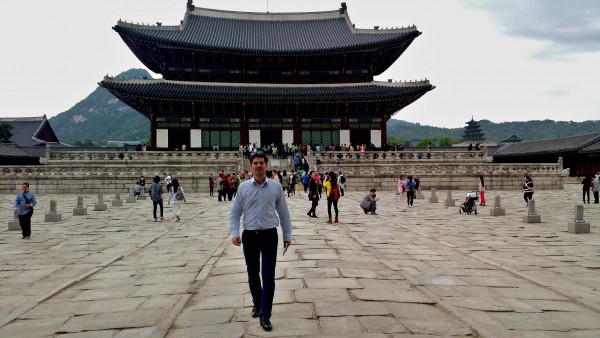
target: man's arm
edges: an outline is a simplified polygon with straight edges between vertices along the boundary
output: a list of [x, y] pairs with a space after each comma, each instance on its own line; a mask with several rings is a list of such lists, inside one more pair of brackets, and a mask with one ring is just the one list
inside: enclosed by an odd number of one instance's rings
[[[235, 199], [234, 199], [232, 207], [230, 211], [229, 221], [229, 225], [230, 231], [232, 237], [232, 241], [237, 238], [239, 240], [240, 236], [240, 219], [242, 215], [243, 211], [243, 187], [242, 191], [238, 191]], [[242, 242], [237, 241], [232, 243], [238, 245]], [[239, 242], [238, 244], [236, 242]]]
[[32, 207], [36, 205], [37, 204], [37, 200], [35, 194], [32, 193], [31, 206]]
[[291, 219], [285, 196], [283, 192], [283, 189], [279, 189], [278, 197], [276, 204], [276, 210], [279, 216], [280, 221], [282, 229], [283, 237], [284, 242], [291, 242], [292, 238], [292, 228]]

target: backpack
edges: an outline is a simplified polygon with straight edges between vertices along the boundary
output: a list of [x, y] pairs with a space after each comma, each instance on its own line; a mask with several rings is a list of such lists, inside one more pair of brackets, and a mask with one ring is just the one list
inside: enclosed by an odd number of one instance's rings
[[179, 201], [184, 200], [184, 195], [180, 187], [175, 194], [175, 199]]
[[335, 201], [339, 200], [340, 196], [339, 186], [336, 185], [331, 188], [331, 195], [333, 200]]
[[342, 184], [346, 183], [346, 179], [345, 176], [340, 176], [340, 181]]

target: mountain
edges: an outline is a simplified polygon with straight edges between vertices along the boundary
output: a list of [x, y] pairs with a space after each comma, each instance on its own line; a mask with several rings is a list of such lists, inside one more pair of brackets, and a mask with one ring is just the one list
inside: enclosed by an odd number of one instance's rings
[[[90, 140], [99, 145], [106, 145], [106, 141], [133, 141], [148, 140], [150, 136], [150, 123], [148, 119], [119, 100], [103, 88], [98, 87], [87, 97], [68, 110], [49, 119], [50, 124], [62, 143], [74, 144], [79, 141]], [[118, 77], [131, 78], [153, 78], [145, 69], [132, 69], [118, 75]]]
[[[105, 89], [98, 87], [94, 92], [70, 109], [50, 119], [51, 126], [61, 141], [65, 143], [74, 144], [79, 141], [91, 140], [98, 145], [106, 145], [106, 141], [148, 141], [150, 134], [150, 123], [143, 115], [137, 112], [116, 98]], [[535, 140], [577, 135], [597, 132], [600, 128], [600, 121], [592, 121], [578, 122], [545, 120], [541, 121], [514, 122], [494, 123], [488, 120], [480, 120], [480, 126], [486, 138], [486, 143], [496, 143], [513, 134], [524, 140]], [[387, 124], [387, 137], [395, 137], [410, 141], [416, 141], [426, 138], [432, 138], [435, 144], [443, 137], [448, 137], [459, 140], [463, 137], [464, 128], [445, 128], [428, 126], [392, 119]], [[153, 78], [145, 69], [132, 69], [117, 75], [126, 78]]]
[[[479, 125], [485, 135], [486, 143], [497, 143], [509, 136], [515, 135], [524, 140], [532, 140], [549, 139], [561, 137], [585, 134], [598, 132], [600, 129], [600, 120], [593, 121], [575, 122], [570, 121], [536, 120], [521, 122], [511, 122], [495, 123], [488, 120], [480, 120]], [[429, 126], [423, 126], [417, 123], [412, 123], [400, 120], [391, 119], [387, 125], [387, 135], [393, 137], [401, 138], [409, 141], [417, 141], [426, 138], [430, 138], [434, 140], [438, 140], [443, 137], [450, 137], [460, 140], [464, 133], [464, 128], [445, 128]]]

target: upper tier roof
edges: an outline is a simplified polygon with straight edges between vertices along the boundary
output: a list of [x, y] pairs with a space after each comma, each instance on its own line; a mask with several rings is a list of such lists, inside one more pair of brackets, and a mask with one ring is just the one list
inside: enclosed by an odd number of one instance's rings
[[189, 5], [183, 22], [176, 26], [155, 26], [135, 24], [119, 21], [114, 29], [124, 37], [175, 47], [216, 50], [233, 52], [276, 53], [296, 54], [310, 52], [336, 52], [387, 45], [396, 45], [413, 39], [421, 33], [414, 26], [400, 29], [357, 29], [353, 27], [345, 6], [335, 11], [304, 13], [253, 13], [228, 11], [200, 8]]
[[228, 101], [251, 102], [255, 101], [266, 102], [333, 102], [337, 101], [354, 102], [388, 99], [396, 99], [402, 97], [416, 95], [422, 95], [434, 88], [428, 80], [422, 81], [393, 83], [389, 82], [380, 82], [345, 84], [266, 84], [185, 82], [164, 80], [126, 79], [106, 78], [99, 84], [114, 94], [124, 94], [139, 97], [161, 98], [175, 100], [222, 101]]

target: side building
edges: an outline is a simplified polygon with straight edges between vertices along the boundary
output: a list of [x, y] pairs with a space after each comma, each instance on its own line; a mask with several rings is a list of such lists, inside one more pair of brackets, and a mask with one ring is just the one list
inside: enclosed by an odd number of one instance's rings
[[100, 85], [151, 120], [151, 149], [174, 149], [184, 144], [190, 149], [210, 149], [216, 144], [223, 149], [237, 149], [239, 144], [334, 144], [372, 144], [379, 148], [386, 143], [386, 122], [395, 114], [434, 88], [427, 80], [408, 82], [377, 82], [372, 79], [387, 70], [421, 33], [414, 27], [391, 29], [357, 29], [350, 20], [345, 2], [335, 11], [305, 13], [247, 13], [198, 8], [189, 0], [183, 21], [178, 26], [142, 25], [119, 21], [114, 29], [140, 61], [150, 70], [161, 75], [162, 80], [105, 78]]
[[0, 165], [36, 165], [40, 164], [40, 158], [45, 156], [47, 147], [65, 147], [66, 145], [60, 142], [47, 119], [45, 115], [40, 117], [6, 118], [0, 118], [0, 125], [8, 125], [12, 135], [8, 143], [0, 143]]

